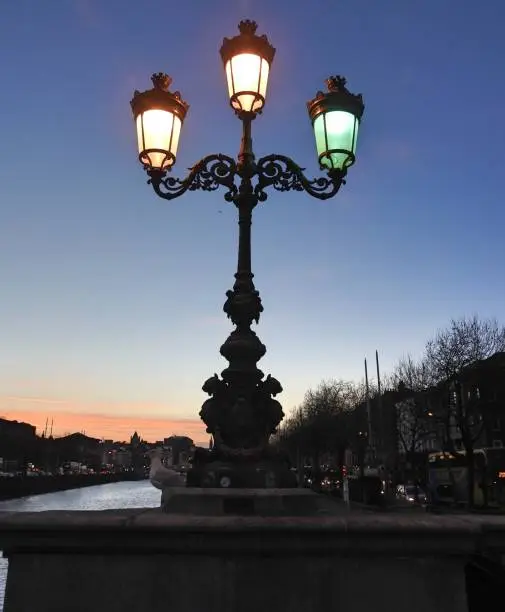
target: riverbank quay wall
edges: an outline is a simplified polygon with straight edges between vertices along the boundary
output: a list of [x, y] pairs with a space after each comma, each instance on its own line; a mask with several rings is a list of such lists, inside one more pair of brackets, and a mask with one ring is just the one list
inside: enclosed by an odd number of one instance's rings
[[468, 586], [467, 566], [474, 557], [499, 558], [505, 550], [505, 521], [502, 517], [389, 515], [353, 512], [332, 516], [195, 516], [164, 513], [161, 509], [127, 509], [96, 512], [62, 511], [0, 514], [0, 548], [9, 561], [4, 612], [72, 610], [80, 612], [122, 612], [134, 608], [136, 612], [170, 609], [179, 612], [202, 610], [225, 612], [259, 612], [341, 610], [348, 612], [471, 612], [495, 609], [491, 602], [499, 600], [492, 582]]
[[0, 500], [8, 500], [28, 496], [49, 493], [86, 487], [117, 482], [139, 480], [145, 477], [142, 475], [138, 475], [132, 472], [126, 472], [115, 474], [95, 474], [87, 475], [83, 474], [46, 476], [38, 476], [30, 477], [24, 476], [5, 478], [0, 478]]

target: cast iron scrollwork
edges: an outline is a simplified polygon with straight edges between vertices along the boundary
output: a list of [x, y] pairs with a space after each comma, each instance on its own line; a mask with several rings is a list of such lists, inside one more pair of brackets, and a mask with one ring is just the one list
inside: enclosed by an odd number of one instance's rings
[[151, 183], [157, 195], [165, 199], [170, 200], [179, 197], [187, 191], [194, 191], [198, 190], [213, 191], [222, 186], [226, 187], [225, 199], [231, 202], [238, 191], [235, 181], [237, 174], [237, 168], [235, 160], [228, 156], [220, 154], [213, 154], [205, 157], [191, 167], [188, 176], [183, 179], [176, 178], [159, 170], [147, 170], [150, 177], [148, 182]]
[[278, 191], [305, 191], [312, 196], [322, 200], [328, 199], [334, 196], [345, 182], [345, 171], [337, 170], [330, 170], [327, 177], [321, 177], [311, 180], [304, 175], [304, 169], [299, 166], [289, 157], [277, 154], [273, 154], [259, 159], [256, 165], [256, 172], [258, 179], [254, 192], [261, 202], [267, 199], [265, 188], [271, 185]]

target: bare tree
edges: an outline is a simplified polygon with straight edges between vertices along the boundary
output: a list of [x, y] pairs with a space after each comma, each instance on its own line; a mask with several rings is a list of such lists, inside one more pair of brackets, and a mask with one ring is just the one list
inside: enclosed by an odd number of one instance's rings
[[289, 453], [292, 459], [296, 461], [299, 455], [308, 452], [307, 440], [304, 434], [305, 425], [305, 417], [303, 407], [299, 406], [294, 408], [293, 412], [283, 421], [272, 440], [272, 444], [279, 446]]
[[407, 398], [400, 402], [397, 411], [397, 433], [400, 450], [405, 456], [408, 462], [414, 467], [417, 462], [418, 454], [424, 450], [426, 440], [434, 431], [434, 420], [427, 408], [426, 404], [422, 395], [418, 394]]
[[287, 419], [283, 429], [283, 437], [285, 445], [289, 447], [292, 454], [298, 456], [302, 455], [310, 457], [314, 468], [318, 472], [322, 454], [330, 453], [337, 457], [340, 468], [344, 462], [345, 451], [348, 447], [351, 434], [350, 415], [362, 397], [361, 387], [350, 382], [339, 380], [322, 381], [318, 387], [307, 392], [301, 405]]
[[434, 382], [431, 369], [427, 359], [415, 360], [409, 353], [399, 360], [390, 377], [390, 385], [397, 389], [403, 385], [406, 389], [415, 392], [422, 392], [429, 388]]
[[485, 359], [497, 352], [505, 350], [505, 328], [494, 319], [481, 320], [476, 316], [469, 318], [453, 319], [447, 329], [439, 331], [426, 345], [425, 360], [431, 376], [444, 396], [442, 403], [442, 414], [438, 416], [443, 420], [446, 430], [446, 441], [449, 446], [448, 450], [454, 452], [451, 429], [456, 428], [460, 435], [462, 444], [466, 452], [468, 475], [468, 502], [471, 507], [474, 502], [475, 469], [474, 456], [475, 445], [482, 433], [483, 423], [482, 407], [479, 399], [478, 390], [464, 388], [465, 374], [469, 368], [478, 361]]
[[452, 319], [448, 328], [439, 331], [426, 345], [426, 362], [434, 381], [439, 382], [456, 379], [466, 367], [480, 360], [486, 359], [497, 352], [505, 350], [505, 327], [498, 324], [496, 319], [481, 320], [475, 315], [470, 318]]
[[390, 377], [393, 387], [402, 394], [402, 399], [397, 405], [397, 433], [399, 450], [413, 470], [417, 470], [419, 454], [423, 449], [425, 441], [433, 432], [435, 423], [431, 413], [428, 408], [426, 398], [426, 392], [430, 387], [433, 381], [429, 365], [426, 359], [415, 360], [411, 355], [407, 355], [400, 359]]
[[342, 465], [345, 451], [349, 443], [349, 424], [348, 416], [356, 404], [357, 391], [353, 383], [340, 380], [324, 381], [314, 390], [308, 391], [305, 397], [303, 406], [308, 428], [308, 432], [312, 442], [312, 448], [318, 455], [323, 452], [337, 454], [339, 465]]

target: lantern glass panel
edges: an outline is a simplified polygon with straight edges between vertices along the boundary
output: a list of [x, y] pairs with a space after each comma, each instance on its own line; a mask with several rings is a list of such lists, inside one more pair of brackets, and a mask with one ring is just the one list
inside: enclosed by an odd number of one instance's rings
[[342, 170], [348, 167], [354, 163], [359, 121], [351, 112], [339, 110], [325, 112], [319, 115], [314, 121], [314, 131], [317, 150], [321, 165], [329, 169], [338, 169]]
[[154, 169], [167, 169], [175, 163], [182, 123], [178, 116], [168, 111], [159, 109], [152, 109], [139, 114], [136, 121], [139, 155], [142, 162]]
[[257, 112], [263, 107], [266, 95], [269, 72], [269, 63], [258, 55], [247, 53], [243, 53], [235, 56], [228, 61], [225, 66], [229, 94], [232, 105], [236, 110], [250, 112]]

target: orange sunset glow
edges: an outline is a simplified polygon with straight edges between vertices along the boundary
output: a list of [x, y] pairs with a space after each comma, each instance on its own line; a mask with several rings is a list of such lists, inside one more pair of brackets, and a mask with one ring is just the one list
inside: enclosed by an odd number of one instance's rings
[[[209, 437], [202, 422], [195, 419], [174, 419], [150, 417], [146, 418], [131, 416], [114, 416], [95, 414], [81, 414], [52, 411], [49, 420], [54, 419], [53, 426], [53, 436], [59, 436], [80, 431], [91, 437], [110, 439], [117, 441], [127, 441], [136, 430], [143, 440], [153, 442], [174, 435], [186, 435], [193, 439], [197, 444], [207, 445]], [[0, 417], [8, 419], [22, 421], [37, 426], [37, 435], [41, 435], [45, 428], [47, 415], [37, 411], [27, 410], [2, 410]]]

